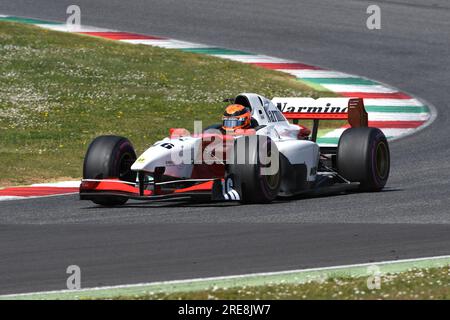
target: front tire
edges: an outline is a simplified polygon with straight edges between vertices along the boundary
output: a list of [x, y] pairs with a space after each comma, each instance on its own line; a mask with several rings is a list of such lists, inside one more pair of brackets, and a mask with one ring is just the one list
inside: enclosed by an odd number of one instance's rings
[[[259, 139], [267, 137], [258, 136], [244, 136], [239, 138], [235, 141], [234, 148], [233, 163], [227, 165], [227, 172], [235, 176], [239, 177], [241, 192], [241, 203], [270, 203], [276, 198], [279, 192], [281, 183], [281, 170], [278, 151], [275, 144], [268, 138], [260, 144]], [[265, 164], [260, 157], [265, 155], [272, 159], [270, 163]], [[245, 161], [239, 161], [239, 152], [245, 152]], [[274, 166], [274, 174], [264, 174], [264, 170], [271, 171], [270, 166]], [[245, 150], [238, 151], [238, 145], [245, 146]], [[278, 158], [274, 162], [271, 155]], [[254, 139], [258, 137], [258, 140]]]
[[350, 128], [344, 131], [339, 140], [337, 152], [337, 165], [338, 173], [348, 180], [354, 182], [360, 182], [360, 191], [380, 191], [385, 185], [389, 177], [390, 165], [390, 155], [388, 142], [383, 132], [377, 128], [363, 127], [361, 128]]
[[[84, 160], [83, 171], [83, 179], [117, 179], [130, 182], [136, 182], [136, 172], [131, 171], [131, 166], [136, 160], [136, 153], [130, 141], [124, 137], [107, 135], [105, 136], [100, 136], [94, 139], [89, 146]], [[126, 203], [128, 198], [124, 197], [100, 196], [92, 199], [93, 202], [100, 205], [109, 206], [122, 205]]]

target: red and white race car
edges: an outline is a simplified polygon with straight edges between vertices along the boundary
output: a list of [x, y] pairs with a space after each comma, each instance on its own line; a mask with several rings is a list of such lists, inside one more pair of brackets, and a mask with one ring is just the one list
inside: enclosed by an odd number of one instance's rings
[[[116, 136], [99, 136], [92, 141], [85, 156], [82, 181], [80, 187], [80, 199], [107, 206], [124, 205], [129, 199], [144, 200], [157, 200], [171, 198], [205, 197], [213, 201], [239, 201], [243, 203], [268, 203], [279, 197], [287, 197], [300, 194], [311, 195], [352, 190], [379, 191], [385, 186], [389, 175], [390, 165], [389, 147], [385, 135], [379, 129], [367, 127], [367, 114], [364, 109], [363, 100], [358, 98], [275, 98], [271, 100], [257, 94], [239, 94], [232, 102], [244, 106], [251, 112], [251, 128], [222, 133], [221, 124], [212, 126], [201, 132], [191, 134], [185, 129], [171, 128], [169, 137], [155, 143], [138, 158], [132, 145], [127, 138]], [[348, 120], [350, 127], [343, 132], [337, 146], [320, 146], [316, 141], [320, 120], [337, 120]], [[311, 131], [297, 123], [302, 119], [311, 119], [314, 124]]]

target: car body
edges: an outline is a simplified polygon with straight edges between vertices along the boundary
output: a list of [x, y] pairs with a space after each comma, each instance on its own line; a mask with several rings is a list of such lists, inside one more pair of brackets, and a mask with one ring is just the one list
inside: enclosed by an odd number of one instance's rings
[[[80, 198], [104, 205], [124, 204], [128, 199], [147, 200], [158, 200], [170, 198], [203, 197], [213, 201], [240, 201], [246, 203], [264, 203], [273, 201], [277, 197], [354, 190], [362, 187], [375, 191], [383, 189], [389, 173], [389, 151], [387, 142], [381, 130], [367, 127], [367, 118], [362, 99], [338, 98], [275, 98], [271, 100], [255, 93], [244, 93], [229, 101], [246, 106], [252, 112], [252, 128], [222, 133], [219, 124], [193, 134], [182, 128], [171, 128], [169, 136], [155, 143], [136, 159], [133, 148], [126, 138], [111, 136], [102, 136], [93, 141], [86, 154], [83, 177], [80, 187]], [[354, 141], [359, 141], [355, 151], [338, 152], [340, 146], [321, 146], [316, 142], [319, 120], [339, 119], [349, 121]], [[350, 161], [364, 162], [356, 175], [352, 173], [352, 169], [343, 164]], [[383, 166], [382, 179], [374, 182], [370, 176], [377, 168]], [[314, 120], [312, 132], [297, 122], [302, 119]], [[367, 143], [377, 144], [374, 152], [382, 153], [380, 163], [380, 155], [368, 155]], [[123, 157], [121, 149], [126, 149], [129, 155], [124, 164], [111, 161]], [[346, 150], [353, 144], [350, 140], [345, 145]], [[343, 168], [344, 173], [340, 172], [339, 165]], [[380, 142], [382, 151], [378, 151]]]

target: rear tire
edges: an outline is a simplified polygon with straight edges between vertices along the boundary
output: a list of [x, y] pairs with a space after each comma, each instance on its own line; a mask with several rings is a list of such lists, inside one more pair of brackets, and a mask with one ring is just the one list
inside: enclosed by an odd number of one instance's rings
[[[94, 139], [89, 146], [84, 160], [83, 171], [83, 179], [117, 179], [130, 182], [136, 182], [136, 172], [131, 171], [131, 166], [136, 160], [136, 153], [130, 141], [123, 137], [109, 135], [105, 136], [100, 136]], [[123, 205], [129, 200], [125, 197], [119, 197], [101, 196], [92, 199], [93, 202], [100, 205], [108, 206]]]
[[[233, 163], [227, 165], [228, 169], [227, 172], [239, 178], [241, 185], [241, 203], [270, 203], [276, 198], [279, 192], [281, 183], [281, 168], [279, 158], [278, 159], [278, 167], [275, 174], [271, 175], [264, 175], [261, 170], [275, 164], [274, 163], [262, 164], [260, 154], [270, 156], [274, 152], [279, 157], [278, 151], [275, 144], [269, 138], [260, 145], [260, 143], [255, 143], [255, 140], [251, 140], [251, 136], [244, 136], [237, 139], [234, 146], [234, 156]], [[237, 150], [238, 140], [244, 140], [240, 142], [246, 145], [245, 163], [241, 164], [237, 162], [238, 158]]]
[[337, 152], [337, 165], [338, 173], [351, 182], [360, 182], [360, 191], [380, 191], [385, 185], [389, 177], [390, 165], [390, 159], [389, 146], [386, 138], [383, 132], [377, 128], [361, 127], [363, 128], [350, 128], [344, 131], [339, 140]]

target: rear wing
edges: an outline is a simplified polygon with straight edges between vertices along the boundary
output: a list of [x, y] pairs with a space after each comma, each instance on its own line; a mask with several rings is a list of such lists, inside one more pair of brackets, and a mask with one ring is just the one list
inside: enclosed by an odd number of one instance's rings
[[362, 98], [321, 98], [317, 99], [309, 98], [285, 98], [277, 97], [271, 100], [288, 120], [293, 120], [294, 123], [298, 123], [298, 120], [304, 119], [313, 120], [314, 124], [312, 132], [312, 140], [316, 142], [318, 128], [319, 124], [319, 120], [347, 120], [351, 127], [368, 127], [368, 115], [364, 107], [364, 103]]

